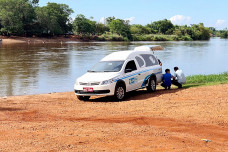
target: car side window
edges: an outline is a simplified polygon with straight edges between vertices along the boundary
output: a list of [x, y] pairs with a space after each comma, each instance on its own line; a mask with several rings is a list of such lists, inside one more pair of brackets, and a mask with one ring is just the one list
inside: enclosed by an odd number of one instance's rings
[[139, 65], [139, 67], [143, 67], [145, 63], [144, 63], [143, 59], [137, 56], [135, 58]]
[[153, 66], [154, 65], [158, 65], [159, 64], [157, 60], [153, 55], [147, 54], [141, 54], [141, 55], [145, 61], [146, 63], [146, 67]]
[[126, 65], [125, 69], [125, 73], [126, 73], [137, 70], [137, 68], [134, 60], [129, 61]]

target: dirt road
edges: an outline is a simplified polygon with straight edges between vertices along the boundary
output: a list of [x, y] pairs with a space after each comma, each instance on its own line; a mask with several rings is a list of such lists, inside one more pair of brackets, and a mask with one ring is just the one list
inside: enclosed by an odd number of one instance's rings
[[[88, 102], [78, 101], [73, 92], [38, 95], [9, 97], [5, 99], [0, 97], [0, 151], [87, 151], [91, 152], [96, 151], [154, 151], [158, 152], [169, 151], [187, 151], [228, 152], [228, 84], [214, 86], [184, 89], [179, 90], [175, 89], [169, 91], [163, 90], [159, 90], [155, 93], [148, 93], [144, 90], [133, 92], [128, 94], [129, 97], [123, 102], [115, 102], [110, 98], [106, 97], [100, 98], [93, 98]], [[200, 139], [207, 139], [212, 142], [206, 142]]]

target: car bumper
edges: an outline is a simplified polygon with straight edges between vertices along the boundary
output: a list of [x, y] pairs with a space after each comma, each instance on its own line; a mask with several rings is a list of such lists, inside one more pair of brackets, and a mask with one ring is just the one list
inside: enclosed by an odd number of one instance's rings
[[[74, 85], [74, 91], [76, 95], [83, 96], [105, 96], [103, 95], [107, 96], [111, 96], [114, 95], [115, 89], [115, 87], [116, 83], [111, 83], [113, 84], [103, 85], [90, 86], [80, 85]], [[91, 92], [84, 92], [83, 89], [84, 88], [86, 87], [93, 88], [93, 91]]]

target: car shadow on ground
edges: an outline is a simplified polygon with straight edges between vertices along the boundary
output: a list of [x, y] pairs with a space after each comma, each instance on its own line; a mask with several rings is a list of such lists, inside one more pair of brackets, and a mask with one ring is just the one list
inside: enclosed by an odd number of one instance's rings
[[161, 96], [159, 95], [174, 93], [184, 89], [186, 88], [181, 88], [183, 89], [171, 89], [169, 90], [159, 89], [155, 92], [149, 92], [146, 90], [145, 89], [141, 90], [133, 91], [126, 93], [126, 95], [125, 100], [121, 101], [116, 100], [115, 98], [111, 96], [99, 97], [92, 99], [86, 102], [125, 102], [135, 100], [145, 100], [152, 97]]

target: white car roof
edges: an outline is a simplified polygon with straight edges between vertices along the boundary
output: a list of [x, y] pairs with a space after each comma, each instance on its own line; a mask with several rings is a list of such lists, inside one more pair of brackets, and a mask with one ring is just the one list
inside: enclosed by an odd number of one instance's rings
[[119, 52], [114, 52], [104, 57], [101, 61], [114, 61], [118, 60], [118, 61], [122, 60], [126, 60], [128, 57], [133, 51], [117, 51]]
[[164, 50], [162, 49], [164, 48], [159, 45], [143, 45], [145, 46], [140, 46], [135, 48], [134, 50], [137, 51], [151, 51], [160, 50]]
[[128, 59], [130, 59], [135, 56], [139, 54], [152, 54], [152, 51], [136, 51], [133, 50], [129, 51], [122, 51], [114, 52], [108, 55], [101, 60], [102, 61], [124, 61]]
[[142, 54], [153, 54], [153, 51], [156, 50], [162, 50], [163, 48], [159, 45], [148, 45], [146, 46], [141, 46], [137, 47], [133, 50], [126, 51], [122, 51], [114, 52], [108, 55], [101, 60], [102, 61], [120, 61], [124, 60], [125, 61], [127, 59], [131, 59], [137, 55]]

